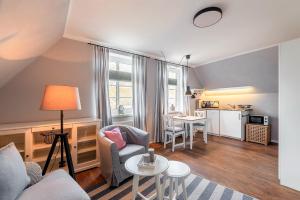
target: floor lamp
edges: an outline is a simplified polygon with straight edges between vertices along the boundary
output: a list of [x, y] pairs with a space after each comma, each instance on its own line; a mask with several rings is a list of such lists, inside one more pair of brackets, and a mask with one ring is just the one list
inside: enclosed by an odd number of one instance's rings
[[60, 157], [59, 167], [65, 167], [64, 155], [64, 151], [65, 151], [67, 162], [68, 167], [70, 176], [71, 176], [75, 179], [74, 167], [73, 165], [68, 139], [68, 133], [64, 132], [63, 125], [63, 117], [64, 119], [63, 112], [66, 110], [80, 110], [81, 106], [78, 88], [69, 86], [59, 85], [46, 85], [43, 98], [41, 105], [41, 109], [44, 110], [56, 111], [60, 111], [60, 133], [56, 133], [49, 153], [42, 173], [43, 175], [46, 173], [56, 146], [59, 139], [61, 150], [60, 148], [61, 154], [61, 159]]

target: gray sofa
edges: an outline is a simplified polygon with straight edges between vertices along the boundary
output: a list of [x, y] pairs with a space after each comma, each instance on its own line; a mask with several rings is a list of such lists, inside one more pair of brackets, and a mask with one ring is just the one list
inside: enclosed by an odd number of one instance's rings
[[43, 177], [41, 167], [36, 163], [30, 162], [24, 163], [21, 156], [13, 143], [11, 143], [1, 148], [0, 149], [0, 200], [91, 200], [87, 194], [68, 174], [68, 173], [61, 169], [52, 172]]
[[[111, 186], [118, 186], [124, 180], [132, 175], [128, 172], [126, 170], [124, 165], [126, 160], [131, 157], [135, 155], [142, 154], [148, 152], [149, 138], [149, 134], [144, 131], [130, 126], [116, 125], [112, 125], [103, 128], [100, 130], [97, 138], [98, 140], [100, 152], [101, 172], [107, 182], [111, 184]], [[115, 143], [108, 139], [104, 134], [105, 131], [115, 129], [113, 128], [120, 127], [122, 135], [127, 144], [124, 148], [119, 151]]]
[[22, 194], [16, 200], [91, 200], [87, 194], [73, 179], [65, 170], [60, 169], [50, 173], [37, 183], [31, 186], [24, 190]]

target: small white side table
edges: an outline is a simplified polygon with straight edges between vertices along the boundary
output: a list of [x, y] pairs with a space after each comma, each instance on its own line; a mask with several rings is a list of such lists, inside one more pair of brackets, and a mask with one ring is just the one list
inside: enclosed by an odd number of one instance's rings
[[[162, 199], [166, 198], [164, 197], [166, 181], [169, 177], [170, 182], [169, 187], [169, 195], [168, 199], [171, 200], [173, 200], [174, 196], [176, 198], [178, 195], [178, 185], [181, 184], [182, 186], [183, 196], [185, 200], [187, 200], [187, 194], [186, 190], [185, 181], [186, 177], [190, 174], [190, 168], [187, 164], [177, 161], [169, 161], [169, 167], [165, 173], [165, 175], [163, 179], [163, 182], [161, 196], [162, 196], [161, 199]], [[175, 196], [173, 186], [175, 182], [175, 191], [176, 195]]]
[[[144, 168], [140, 168], [139, 169], [138, 164], [141, 159], [143, 155], [144, 154], [139, 154], [141, 155], [137, 155], [130, 158], [125, 162], [125, 166], [126, 170], [134, 175], [133, 181], [132, 194], [132, 200], [135, 200], [138, 194], [142, 199], [147, 200], [151, 200], [156, 198], [157, 196], [159, 200], [161, 200], [161, 195], [160, 174], [167, 170], [169, 166], [168, 160], [164, 157], [159, 155], [155, 155], [156, 157], [156, 164], [155, 168], [149, 169]], [[156, 193], [149, 197], [146, 197], [139, 192], [138, 193], [139, 177], [141, 176], [154, 176], [155, 178], [156, 189]]]

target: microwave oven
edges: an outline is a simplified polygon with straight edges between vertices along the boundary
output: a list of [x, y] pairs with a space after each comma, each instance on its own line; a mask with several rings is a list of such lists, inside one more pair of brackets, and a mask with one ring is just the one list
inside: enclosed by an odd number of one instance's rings
[[249, 118], [249, 123], [257, 124], [266, 125], [270, 125], [270, 118], [269, 116], [257, 115], [250, 115]]

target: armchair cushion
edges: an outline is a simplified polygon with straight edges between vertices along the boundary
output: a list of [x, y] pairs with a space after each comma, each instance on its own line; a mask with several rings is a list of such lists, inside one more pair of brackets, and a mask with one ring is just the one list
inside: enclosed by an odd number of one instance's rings
[[145, 147], [140, 145], [132, 144], [128, 144], [127, 146], [119, 151], [119, 158], [121, 163], [125, 163], [127, 159], [135, 155], [141, 154], [145, 153]]
[[104, 132], [105, 136], [115, 143], [117, 146], [118, 150], [119, 150], [125, 147], [126, 146], [126, 142], [123, 138], [123, 137], [119, 128], [114, 128], [114, 129], [110, 131], [111, 130], [108, 130]]
[[11, 143], [6, 146], [0, 148], [0, 199], [10, 200], [14, 200], [21, 194], [28, 184], [29, 182], [29, 178], [27, 175], [25, 165], [23, 161], [21, 156], [15, 146], [14, 143]]

